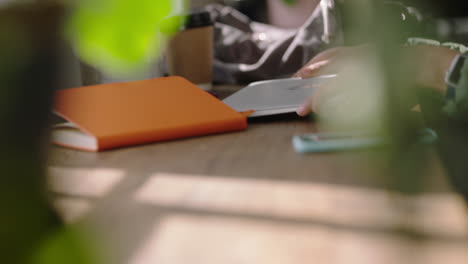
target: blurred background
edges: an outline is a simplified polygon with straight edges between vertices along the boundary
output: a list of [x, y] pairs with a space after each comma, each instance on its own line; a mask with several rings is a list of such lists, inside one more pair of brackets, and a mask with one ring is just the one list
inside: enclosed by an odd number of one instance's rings
[[[429, 104], [429, 111], [441, 115], [424, 125], [407, 110], [407, 101], [415, 96], [410, 82], [411, 64], [402, 64], [404, 54], [400, 49], [408, 37], [429, 38], [444, 42], [468, 43], [468, 10], [463, 1], [387, 1], [239, 0], [145, 1], [141, 0], [49, 1], [1, 0], [0, 5], [0, 165], [1, 172], [0, 197], [0, 250], [3, 263], [272, 263], [405, 263], [463, 263], [467, 261], [468, 219], [466, 215], [468, 135], [467, 125], [445, 117], [436, 104]], [[172, 37], [183, 31], [188, 13], [208, 11], [213, 22], [213, 84], [218, 85], [232, 84], [231, 90], [237, 90], [253, 81], [289, 77], [320, 52], [338, 46], [374, 43], [376, 47], [369, 60], [357, 71], [348, 72], [334, 84], [358, 89], [348, 103], [336, 108], [334, 113], [303, 122], [341, 128], [351, 120], [360, 127], [381, 129], [391, 147], [381, 155], [373, 152], [340, 153], [335, 157], [325, 155], [320, 162], [310, 159], [310, 164], [344, 176], [327, 180], [327, 174], [306, 178], [312, 171], [301, 171], [293, 166], [308, 158], [293, 156], [289, 165], [274, 173], [274, 180], [256, 175], [266, 166], [261, 161], [256, 168], [231, 164], [228, 171], [219, 171], [215, 157], [206, 176], [189, 160], [194, 157], [180, 145], [175, 147], [189, 166], [174, 159], [159, 165], [162, 171], [139, 170], [141, 165], [155, 162], [150, 155], [131, 161], [135, 148], [118, 152], [85, 154], [57, 149], [50, 151], [49, 139], [54, 90], [80, 86], [169, 75], [165, 55]], [[262, 123], [253, 125], [262, 135], [250, 141], [255, 142], [271, 135], [288, 140], [268, 147], [283, 146], [269, 151], [293, 154], [288, 148], [291, 135], [282, 135], [274, 129], [261, 130]], [[417, 130], [428, 125], [433, 127], [441, 138], [433, 148], [418, 143]], [[428, 180], [433, 173], [448, 175], [446, 180]], [[165, 155], [164, 149], [151, 149], [151, 154]], [[352, 183], [345, 175], [354, 175], [360, 184]], [[217, 138], [216, 146], [224, 146], [226, 138]], [[365, 103], [371, 99], [380, 103], [378, 108]], [[369, 89], [380, 91], [375, 99]], [[236, 148], [235, 140], [225, 152]], [[208, 148], [200, 144], [200, 153]], [[370, 72], [374, 78], [364, 79]], [[430, 192], [422, 191], [428, 184]]]
[[[291, 4], [278, 0], [267, 1], [263, 0], [256, 1], [244, 0], [192, 0], [188, 5], [188, 10], [197, 11], [205, 9], [208, 5], [215, 4], [233, 7], [252, 21], [268, 24], [274, 26], [266, 31], [270, 33], [272, 39], [263, 41], [267, 44], [261, 44], [256, 40], [252, 39], [255, 43], [255, 48], [261, 51], [252, 51], [253, 44], [246, 44], [246, 39], [256, 30], [254, 25], [245, 25], [252, 28], [242, 33], [244, 40], [228, 47], [220, 46], [219, 50], [215, 50], [215, 58], [227, 63], [243, 64], [242, 58], [235, 60], [231, 58], [226, 59], [223, 53], [232, 48], [242, 50], [245, 54], [245, 46], [249, 47], [250, 51], [245, 57], [254, 57], [259, 61], [267, 48], [263, 46], [287, 39], [286, 35], [301, 28], [311, 16], [319, 1], [314, 0], [310, 1], [295, 1]], [[466, 15], [462, 8], [456, 8], [464, 4], [455, 0], [448, 2], [440, 3], [436, 1], [431, 2], [414, 0], [394, 1], [415, 9], [421, 21], [417, 34], [413, 34], [413, 36], [433, 38], [443, 42], [449, 41], [467, 44], [468, 39], [466, 29]], [[74, 87], [83, 84], [104, 83], [120, 80], [114, 76], [108, 76], [89, 64], [81, 62], [69, 46], [63, 46], [62, 51], [63, 65], [64, 69], [61, 87]], [[214, 79], [218, 82], [245, 83], [268, 78], [278, 78], [280, 73], [274, 71], [271, 66], [265, 64], [265, 71], [261, 68], [252, 74], [244, 73], [239, 76], [226, 66], [215, 64], [215, 76], [217, 71], [221, 77]], [[286, 62], [285, 68], [281, 69], [284, 77], [292, 73], [325, 47], [338, 45], [343, 41], [337, 40], [319, 48], [309, 44], [305, 49], [305, 55], [294, 55], [302, 58], [296, 62]], [[145, 77], [164, 76], [167, 72], [163, 56], [158, 61], [154, 61]], [[218, 33], [214, 35], [216, 39], [224, 39], [225, 35]], [[277, 52], [284, 54], [286, 47]], [[232, 26], [234, 22], [228, 22], [226, 26]], [[223, 23], [222, 16], [216, 21]], [[278, 64], [272, 60], [271, 64]], [[252, 61], [246, 64], [252, 65]], [[304, 44], [307, 40], [302, 40]], [[295, 60], [294, 56], [290, 60]]]

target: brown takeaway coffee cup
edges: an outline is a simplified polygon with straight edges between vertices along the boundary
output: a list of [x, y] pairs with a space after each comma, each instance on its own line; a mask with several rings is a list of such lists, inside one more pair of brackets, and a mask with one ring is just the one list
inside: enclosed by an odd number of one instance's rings
[[213, 64], [213, 22], [209, 12], [201, 12], [188, 15], [186, 22], [182, 30], [174, 35], [170, 41], [167, 50], [167, 63], [169, 74], [181, 76], [194, 83], [205, 90], [210, 90], [212, 86]]

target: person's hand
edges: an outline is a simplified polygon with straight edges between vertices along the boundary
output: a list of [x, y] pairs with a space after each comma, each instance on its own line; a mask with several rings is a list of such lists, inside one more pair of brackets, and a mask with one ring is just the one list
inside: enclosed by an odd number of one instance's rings
[[313, 58], [305, 65], [298, 71], [292, 77], [304, 78], [302, 79], [309, 78], [319, 76], [319, 75], [334, 74], [333, 68], [329, 66], [339, 64], [339, 61], [348, 58], [352, 53], [363, 47], [337, 47], [326, 50], [320, 53]]
[[[293, 77], [306, 78], [316, 77], [321, 75], [336, 74], [340, 72], [346, 63], [348, 61], [353, 60], [353, 55], [358, 57], [360, 53], [364, 53], [368, 45], [362, 45], [364, 46], [348, 47], [340, 47], [332, 48], [318, 54], [299, 70], [295, 73]], [[318, 112], [318, 107], [320, 99], [326, 97], [325, 93], [331, 85], [325, 85], [315, 91], [314, 95], [306, 99], [302, 105], [296, 111], [299, 116], [307, 116], [311, 111]]]
[[[427, 87], [436, 89], [443, 93], [445, 92], [445, 87], [444, 76], [454, 58], [458, 53], [445, 47], [425, 46], [403, 47], [398, 54], [399, 58], [399, 64], [394, 67], [401, 67], [413, 71], [409, 75], [414, 85]], [[295, 74], [294, 77], [307, 78], [329, 74], [349, 75], [343, 74], [363, 65], [369, 65], [361, 62], [369, 59], [372, 55], [374, 51], [373, 45], [362, 45], [354, 47], [346, 47], [334, 48], [321, 53], [315, 57]], [[297, 109], [297, 113], [302, 116], [308, 115], [311, 111], [317, 112], [321, 112], [321, 105], [326, 105], [332, 102], [337, 103], [344, 103], [336, 98], [340, 97], [345, 101], [347, 96], [343, 96], [351, 88], [329, 84], [320, 88]], [[371, 78], [370, 73], [369, 76], [353, 76], [356, 78]]]

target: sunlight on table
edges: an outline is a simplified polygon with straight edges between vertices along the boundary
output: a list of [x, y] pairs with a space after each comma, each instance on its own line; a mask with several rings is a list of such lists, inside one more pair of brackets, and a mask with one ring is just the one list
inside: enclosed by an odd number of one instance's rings
[[77, 196], [91, 198], [96, 198], [103, 197], [109, 193], [115, 185], [117, 185], [124, 177], [125, 173], [123, 170], [102, 168], [92, 169], [69, 168], [49, 167], [49, 189], [53, 192], [60, 194], [66, 194], [70, 196]]
[[180, 208], [205, 211], [209, 212], [245, 214], [267, 218], [276, 218], [288, 220], [324, 222], [342, 226], [348, 226], [356, 228], [367, 228], [406, 229], [432, 235], [468, 237], [468, 217], [464, 203], [463, 198], [453, 193], [429, 193], [416, 196], [408, 196], [383, 190], [327, 184], [249, 179], [235, 179], [224, 177], [210, 177], [159, 173], [151, 177], [136, 193], [135, 197], [137, 201], [173, 208]]

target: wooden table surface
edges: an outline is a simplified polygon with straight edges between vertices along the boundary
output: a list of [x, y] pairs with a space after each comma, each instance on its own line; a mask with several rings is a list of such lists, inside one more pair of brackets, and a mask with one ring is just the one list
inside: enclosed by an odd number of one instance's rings
[[[57, 209], [69, 223], [86, 226], [99, 243], [107, 263], [355, 263], [468, 263], [468, 216], [463, 199], [452, 190], [436, 156], [432, 153], [424, 172], [424, 192], [416, 195], [405, 195], [388, 188], [391, 178], [385, 176], [385, 156], [379, 151], [368, 151], [303, 155], [295, 153], [291, 144], [291, 137], [295, 134], [316, 131], [315, 123], [305, 119], [287, 117], [269, 120], [251, 122], [246, 131], [164, 142], [95, 153], [89, 153], [52, 146], [49, 164], [50, 189]], [[233, 91], [234, 87], [217, 87], [221, 97]]]

